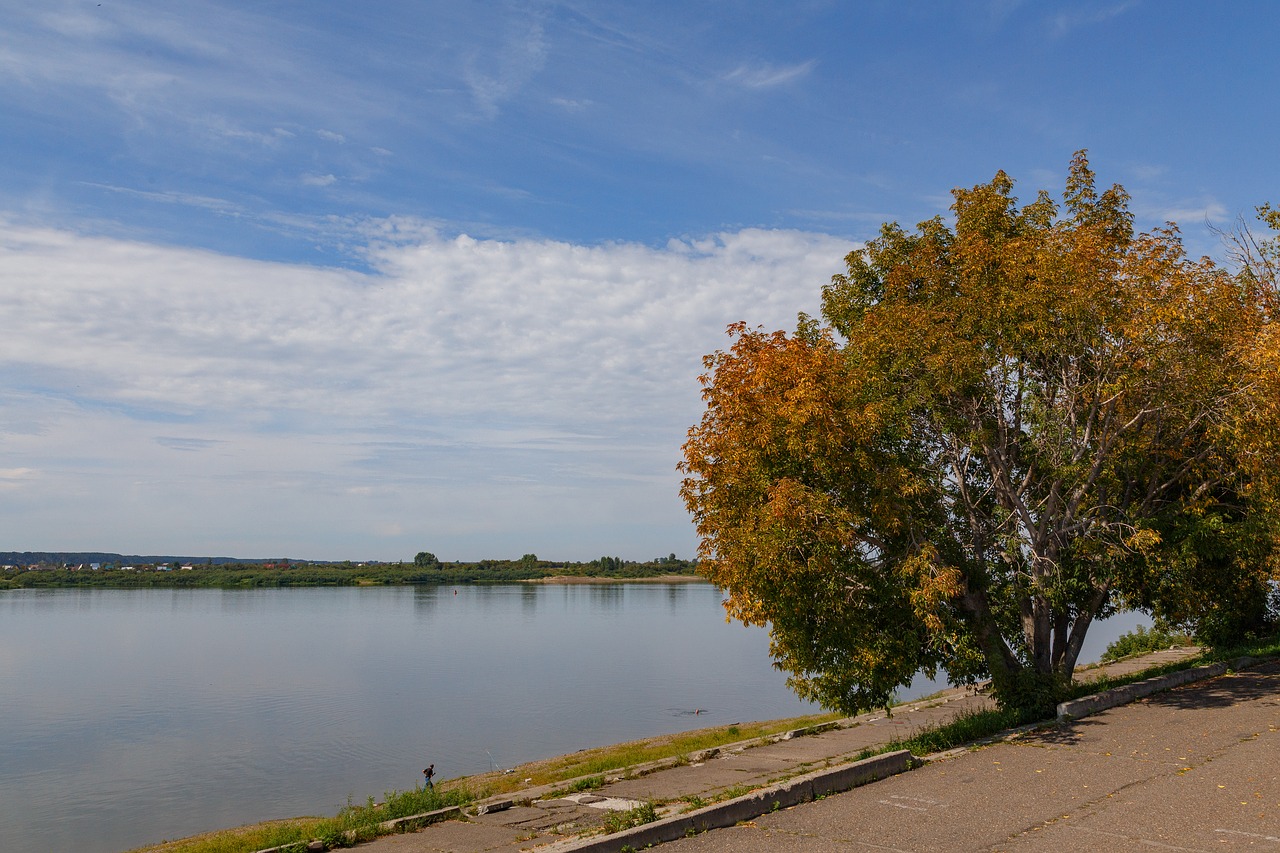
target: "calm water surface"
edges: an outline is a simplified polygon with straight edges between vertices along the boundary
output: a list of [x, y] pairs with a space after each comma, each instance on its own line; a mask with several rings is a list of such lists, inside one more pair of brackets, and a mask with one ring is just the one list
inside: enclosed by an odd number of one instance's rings
[[[427, 762], [444, 779], [605, 744], [712, 725], [796, 715], [818, 710], [794, 697], [769, 662], [766, 632], [724, 622], [720, 591], [706, 584], [630, 584], [622, 585], [531, 585], [263, 590], [61, 590], [0, 592], [0, 840], [10, 853], [64, 850], [106, 853], [203, 831], [284, 816], [332, 813], [347, 802], [415, 786]], [[1096, 636], [1083, 661], [1100, 653], [1106, 637]], [[934, 685], [919, 680], [912, 693], [927, 693]]]

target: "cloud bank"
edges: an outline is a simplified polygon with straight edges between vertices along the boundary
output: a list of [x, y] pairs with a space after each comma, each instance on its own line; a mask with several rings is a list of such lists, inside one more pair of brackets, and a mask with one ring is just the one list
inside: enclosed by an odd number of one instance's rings
[[700, 411], [697, 380], [702, 355], [727, 343], [722, 330], [733, 320], [789, 329], [798, 311], [816, 312], [819, 291], [851, 245], [823, 234], [749, 229], [652, 247], [628, 242], [589, 246], [537, 239], [505, 241], [443, 236], [418, 223], [372, 222], [361, 233], [370, 273], [277, 263], [9, 223], [0, 237], [0, 308], [11, 321], [0, 347], [0, 470], [6, 470], [0, 508], [24, 533], [23, 546], [395, 559], [425, 548], [458, 559], [537, 553], [582, 560], [610, 552], [641, 559], [674, 550], [691, 554], [693, 535], [675, 493], [679, 445]]

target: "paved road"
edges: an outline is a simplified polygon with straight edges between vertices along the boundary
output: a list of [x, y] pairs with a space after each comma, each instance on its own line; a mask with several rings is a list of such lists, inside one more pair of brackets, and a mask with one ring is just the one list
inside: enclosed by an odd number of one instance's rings
[[664, 853], [795, 851], [803, 853], [856, 853], [860, 851], [1214, 851], [1238, 848], [1280, 851], [1280, 663], [1183, 687], [1052, 730], [1026, 735], [827, 799], [771, 814], [742, 825], [663, 845]]

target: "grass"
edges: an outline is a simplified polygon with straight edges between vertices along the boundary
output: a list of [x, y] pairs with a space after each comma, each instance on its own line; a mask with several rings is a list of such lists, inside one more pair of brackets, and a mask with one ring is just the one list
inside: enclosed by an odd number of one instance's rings
[[1271, 657], [1280, 656], [1280, 633], [1270, 637], [1261, 639], [1251, 643], [1212, 652], [1212, 659], [1229, 661], [1244, 657]]
[[755, 740], [795, 729], [840, 719], [845, 715], [832, 713], [765, 722], [741, 723], [579, 751], [574, 753], [524, 765], [509, 773], [479, 775], [468, 779], [472, 785], [485, 788], [492, 794], [507, 793], [530, 786], [554, 784], [598, 776], [665, 759], [681, 759], [691, 754], [739, 742]]
[[378, 825], [385, 821], [456, 805], [464, 805], [476, 799], [469, 789], [460, 786], [445, 790], [415, 790], [403, 792], [395, 791], [385, 794], [383, 803], [375, 804], [371, 798], [364, 804], [349, 804], [332, 818], [308, 817], [270, 822], [210, 833], [139, 849], [148, 853], [245, 853], [285, 845], [298, 845], [298, 850], [303, 850], [308, 841], [321, 839], [331, 848], [350, 846], [350, 842], [368, 840], [388, 833]]
[[891, 742], [884, 751], [906, 749], [916, 756], [922, 756], [944, 751], [981, 740], [1031, 721], [1020, 711], [995, 709], [975, 711], [961, 714], [946, 724], [924, 727], [907, 738]]

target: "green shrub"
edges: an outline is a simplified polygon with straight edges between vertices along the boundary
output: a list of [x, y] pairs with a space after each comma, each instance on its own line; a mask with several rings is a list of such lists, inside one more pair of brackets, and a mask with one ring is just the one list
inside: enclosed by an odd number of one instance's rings
[[1134, 631], [1123, 635], [1107, 646], [1102, 656], [1103, 662], [1111, 662], [1132, 656], [1167, 649], [1176, 646], [1192, 645], [1192, 638], [1185, 633], [1174, 629], [1164, 623], [1158, 622], [1150, 631], [1141, 625]]

